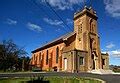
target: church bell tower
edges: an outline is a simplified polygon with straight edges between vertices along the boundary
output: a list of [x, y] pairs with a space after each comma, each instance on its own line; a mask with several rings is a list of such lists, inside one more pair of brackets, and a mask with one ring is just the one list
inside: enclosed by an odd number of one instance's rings
[[88, 52], [86, 56], [87, 56], [87, 61], [88, 69], [91, 70], [96, 69], [100, 69], [101, 67], [101, 54], [100, 47], [99, 38], [97, 30], [97, 20], [98, 18], [96, 14], [96, 10], [95, 12], [92, 7], [89, 7], [89, 8], [85, 6], [83, 10], [78, 12], [74, 14], [74, 31], [76, 34], [75, 49], [80, 50], [86, 51]]

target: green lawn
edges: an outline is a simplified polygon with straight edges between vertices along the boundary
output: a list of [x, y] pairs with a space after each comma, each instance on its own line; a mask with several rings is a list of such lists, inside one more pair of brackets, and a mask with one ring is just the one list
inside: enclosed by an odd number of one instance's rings
[[91, 79], [89, 78], [79, 78], [71, 77], [73, 78], [65, 77], [47, 77], [43, 78], [33, 78], [35, 79], [31, 78], [13, 78], [9, 79], [11, 78], [7, 79], [0, 79], [0, 83], [102, 83], [100, 81]]
[[112, 70], [116, 73], [120, 73], [120, 70]]
[[30, 78], [8, 78], [10, 79], [4, 78], [6, 79], [0, 79], [0, 83], [24, 83], [30, 80]]
[[86, 78], [74, 78], [76, 77], [71, 78], [65, 77], [67, 78], [57, 77], [54, 77], [50, 78], [45, 78], [51, 82], [49, 83], [102, 83], [100, 81]]

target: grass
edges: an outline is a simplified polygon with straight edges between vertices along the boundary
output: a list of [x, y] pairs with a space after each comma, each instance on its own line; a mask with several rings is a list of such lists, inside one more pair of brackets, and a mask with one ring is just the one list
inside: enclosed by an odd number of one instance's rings
[[70, 77], [53, 77], [49, 78], [50, 77], [44, 79], [51, 81], [49, 82], [51, 83], [102, 83], [100, 81], [86, 78], [82, 78]]
[[36, 78], [10, 78], [6, 79], [8, 78], [4, 79], [0, 79], [0, 83], [101, 83], [101, 81], [95, 80], [88, 78], [83, 78], [69, 77], [47, 77], [41, 78], [43, 77], [40, 77]]
[[120, 73], [120, 70], [112, 70], [116, 73]]
[[0, 83], [24, 83], [30, 80], [30, 78], [7, 78], [3, 79], [0, 79]]

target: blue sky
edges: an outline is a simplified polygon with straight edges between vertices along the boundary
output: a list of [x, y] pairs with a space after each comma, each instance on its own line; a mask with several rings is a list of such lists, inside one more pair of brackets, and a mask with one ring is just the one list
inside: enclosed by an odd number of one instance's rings
[[[14, 42], [18, 45], [24, 47], [29, 54], [30, 57], [31, 55], [31, 51], [38, 47], [39, 47], [48, 42], [64, 34], [72, 31], [73, 29], [73, 15], [75, 11], [80, 10], [83, 8], [83, 0], [47, 0], [47, 1], [50, 5], [57, 13], [62, 19], [63, 21], [52, 11], [48, 5], [46, 5], [45, 0], [0, 0], [0, 41], [1, 41], [5, 39], [13, 39]], [[93, 0], [92, 5], [92, 6], [96, 11], [99, 18], [98, 21], [98, 30], [100, 37], [100, 44], [102, 52], [108, 52], [110, 55], [110, 64], [119, 65], [120, 65], [120, 18], [120, 0]], [[89, 7], [90, 0], [87, 0], [87, 4]]]

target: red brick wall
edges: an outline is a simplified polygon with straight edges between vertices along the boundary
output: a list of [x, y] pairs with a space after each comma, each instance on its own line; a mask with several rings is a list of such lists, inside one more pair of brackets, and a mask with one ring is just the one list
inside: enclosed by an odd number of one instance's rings
[[[32, 53], [31, 64], [37, 66], [38, 67], [42, 67], [43, 70], [46, 70], [51, 69], [56, 66], [58, 69], [61, 69], [63, 65], [62, 64], [62, 57], [61, 53], [63, 46], [64, 48], [64, 43], [60, 43], [60, 44], [53, 46], [49, 48], [47, 48], [43, 50], [37, 52], [33, 54]], [[59, 48], [59, 52], [58, 63], [56, 63], [56, 50], [57, 46]], [[49, 61], [48, 59], [48, 64], [46, 64], [46, 57], [47, 53], [46, 55], [47, 51], [48, 49], [48, 57]], [[40, 54], [41, 52], [41, 56], [42, 58], [40, 62], [39, 56], [40, 58]]]

